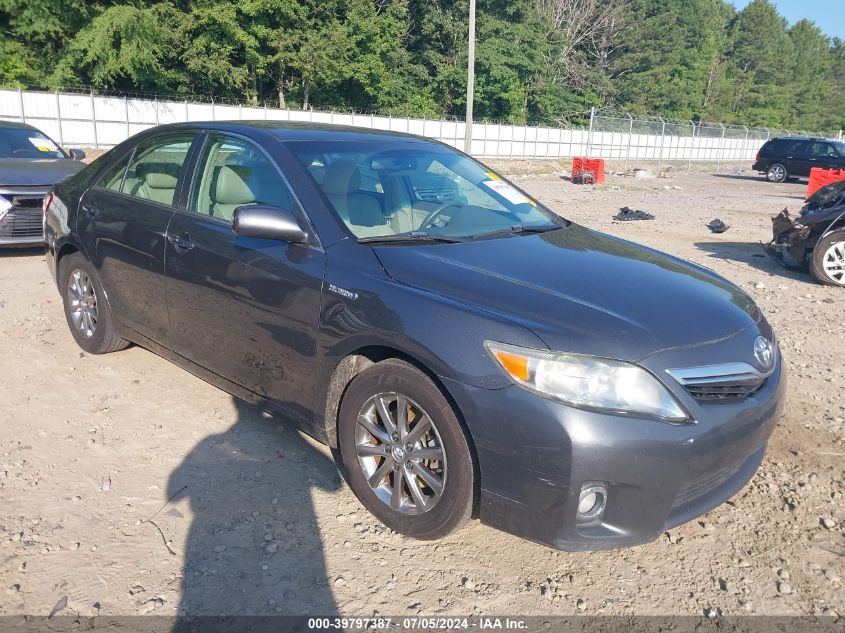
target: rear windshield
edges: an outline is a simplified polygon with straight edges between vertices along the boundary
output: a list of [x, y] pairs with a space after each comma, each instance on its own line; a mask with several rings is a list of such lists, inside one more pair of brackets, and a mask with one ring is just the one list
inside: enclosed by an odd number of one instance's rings
[[49, 137], [34, 129], [16, 128], [0, 128], [0, 158], [21, 158], [25, 159], [40, 158], [66, 158], [63, 152]]
[[430, 235], [458, 238], [469, 238], [518, 226], [531, 228], [560, 228], [553, 214], [523, 192], [508, 183], [474, 160], [447, 147], [435, 143], [401, 142], [391, 143], [368, 141], [315, 142], [295, 141], [287, 145], [318, 186], [334, 211], [357, 238], [368, 238], [398, 236], [421, 231]]

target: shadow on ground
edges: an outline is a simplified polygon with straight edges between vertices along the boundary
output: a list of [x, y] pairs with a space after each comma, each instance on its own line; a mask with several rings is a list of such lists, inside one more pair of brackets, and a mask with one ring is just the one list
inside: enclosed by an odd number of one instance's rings
[[813, 283], [809, 274], [787, 268], [767, 255], [761, 243], [747, 242], [698, 242], [694, 245], [699, 249], [709, 254], [710, 257], [747, 264], [764, 273], [791, 279], [798, 282]]
[[45, 246], [31, 247], [4, 247], [0, 246], [0, 258], [7, 259], [12, 259], [22, 257], [26, 257], [43, 256], [47, 250]]
[[[314, 490], [333, 491], [341, 486], [335, 463], [307, 442], [285, 421], [270, 417], [257, 408], [235, 398], [237, 420], [226, 432], [209, 436], [200, 441], [170, 475], [167, 495], [175, 500], [189, 498], [193, 518], [186, 544], [179, 616], [214, 616], [330, 614], [338, 612], [327, 579], [324, 546], [316, 519], [312, 494]], [[179, 521], [180, 513], [174, 507], [162, 513], [161, 519]]]

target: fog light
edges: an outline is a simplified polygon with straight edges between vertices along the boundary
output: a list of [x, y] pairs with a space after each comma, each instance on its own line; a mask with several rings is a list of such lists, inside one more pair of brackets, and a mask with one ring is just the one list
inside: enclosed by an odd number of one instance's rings
[[578, 508], [578, 520], [582, 521], [595, 519], [603, 513], [606, 503], [607, 495], [605, 486], [599, 485], [587, 485], [582, 488], [579, 499]]

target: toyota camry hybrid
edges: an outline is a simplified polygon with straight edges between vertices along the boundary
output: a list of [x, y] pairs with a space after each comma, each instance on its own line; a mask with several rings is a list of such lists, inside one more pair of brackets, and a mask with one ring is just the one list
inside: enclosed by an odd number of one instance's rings
[[442, 143], [408, 135], [362, 129], [269, 122], [164, 125], [132, 137], [57, 186], [44, 203], [49, 266], [56, 278], [70, 331], [81, 348], [90, 353], [113, 352], [135, 342], [230, 392], [291, 420], [298, 428], [337, 449], [348, 485], [378, 519], [396, 532], [423, 539], [443, 537], [471, 517], [522, 537], [566, 550], [592, 550], [640, 544], [723, 503], [746, 484], [758, 468], [783, 405], [785, 378], [774, 332], [753, 301], [740, 289], [707, 269], [564, 220], [490, 169]]

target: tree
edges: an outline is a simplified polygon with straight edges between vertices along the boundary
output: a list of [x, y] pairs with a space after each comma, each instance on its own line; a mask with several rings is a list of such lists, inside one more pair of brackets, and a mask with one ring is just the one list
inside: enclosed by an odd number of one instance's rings
[[792, 78], [794, 47], [788, 33], [786, 21], [768, 0], [754, 0], [737, 14], [730, 27], [731, 46], [726, 67], [723, 106], [720, 110], [725, 116], [726, 122], [740, 122], [746, 125], [753, 125], [781, 127], [790, 121], [790, 82]]
[[71, 39], [64, 55], [50, 76], [49, 82], [56, 86], [80, 83], [90, 84], [99, 87], [146, 91], [169, 90], [175, 85], [178, 76], [171, 63], [176, 36], [172, 25], [184, 16], [167, 2], [145, 8], [128, 5], [116, 5], [108, 8], [97, 15]]

